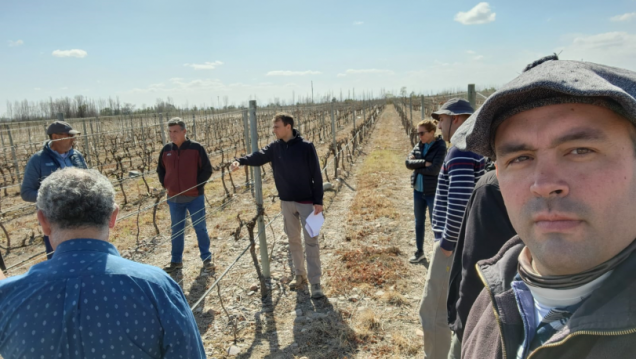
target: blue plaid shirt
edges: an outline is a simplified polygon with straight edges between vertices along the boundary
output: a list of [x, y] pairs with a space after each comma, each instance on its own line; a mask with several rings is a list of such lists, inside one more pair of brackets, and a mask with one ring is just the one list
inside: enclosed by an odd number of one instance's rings
[[0, 281], [0, 353], [4, 359], [27, 358], [206, 358], [197, 326], [184, 295], [180, 288], [171, 278], [158, 268], [123, 259], [112, 244], [100, 240], [88, 239], [75, 239], [61, 243], [57, 248], [53, 259], [33, 266], [27, 273]]

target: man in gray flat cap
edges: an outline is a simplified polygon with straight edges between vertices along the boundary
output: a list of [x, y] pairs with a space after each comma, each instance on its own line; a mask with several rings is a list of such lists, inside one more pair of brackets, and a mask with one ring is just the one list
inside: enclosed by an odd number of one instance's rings
[[[48, 127], [46, 132], [49, 138], [45, 143], [42, 150], [34, 154], [29, 160], [25, 169], [23, 181], [21, 187], [21, 197], [24, 201], [31, 202], [36, 202], [39, 188], [43, 180], [56, 170], [67, 167], [74, 167], [86, 169], [87, 165], [81, 153], [73, 148], [75, 136], [81, 132], [73, 129], [71, 125], [64, 121], [55, 121]], [[48, 259], [51, 259], [53, 255], [53, 249], [49, 241], [49, 237], [45, 235], [44, 240], [45, 247]]]
[[522, 74], [495, 93], [458, 130], [453, 138], [455, 145], [496, 159], [497, 176], [510, 220], [518, 235], [509, 240], [494, 258], [478, 262], [477, 268], [485, 287], [472, 307], [467, 321], [462, 344], [462, 358], [555, 358], [566, 359], [599, 358], [632, 358], [636, 350], [636, 220], [636, 72], [586, 62], [561, 61], [554, 55], [537, 61], [527, 67]]
[[[438, 181], [434, 205], [432, 226], [435, 237], [435, 242], [432, 259], [429, 265], [422, 300], [420, 304], [419, 313], [424, 335], [424, 346], [425, 358], [432, 359], [445, 359], [448, 355], [451, 342], [451, 332], [448, 326], [448, 313], [446, 305], [452, 257], [465, 209], [476, 183], [484, 173], [485, 160], [481, 155], [451, 147], [447, 154], [438, 177]], [[448, 101], [437, 111], [432, 114], [433, 118], [439, 121], [439, 128], [445, 141], [450, 141], [455, 132], [474, 110], [466, 100], [455, 98]]]

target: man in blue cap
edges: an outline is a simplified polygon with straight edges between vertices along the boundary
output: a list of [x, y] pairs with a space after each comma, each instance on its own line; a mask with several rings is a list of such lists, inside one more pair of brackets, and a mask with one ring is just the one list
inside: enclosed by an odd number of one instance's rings
[[[56, 170], [68, 167], [74, 167], [86, 169], [87, 165], [81, 153], [73, 148], [75, 136], [81, 133], [73, 129], [71, 125], [64, 121], [56, 121], [48, 126], [46, 133], [50, 138], [44, 145], [42, 150], [34, 154], [29, 160], [25, 169], [23, 181], [21, 187], [21, 197], [24, 201], [31, 202], [36, 202], [39, 188], [43, 180]], [[48, 260], [53, 257], [53, 249], [50, 243], [48, 236], [44, 235], [44, 242]]]
[[[481, 155], [451, 147], [447, 154], [439, 174], [433, 213], [433, 221], [432, 225], [435, 236], [434, 252], [429, 266], [422, 300], [420, 304], [419, 313], [424, 335], [424, 346], [425, 358], [432, 359], [445, 359], [448, 355], [451, 342], [451, 334], [448, 324], [448, 313], [446, 304], [449, 285], [450, 269], [452, 262], [452, 255], [457, 241], [464, 212], [476, 183], [485, 171], [485, 160]], [[438, 125], [444, 140], [450, 141], [455, 132], [474, 111], [468, 102], [463, 99], [455, 98], [448, 101], [437, 111], [432, 114], [433, 118], [439, 121]]]
[[552, 55], [528, 65], [523, 73], [496, 92], [456, 131], [453, 141], [458, 148], [473, 151], [496, 159], [498, 181], [511, 223], [518, 234], [505, 244], [495, 257], [477, 263], [479, 275], [485, 287], [471, 308], [462, 341], [462, 358], [530, 358], [534, 359], [631, 358], [636, 352], [636, 222], [636, 72], [587, 62], [563, 61]]

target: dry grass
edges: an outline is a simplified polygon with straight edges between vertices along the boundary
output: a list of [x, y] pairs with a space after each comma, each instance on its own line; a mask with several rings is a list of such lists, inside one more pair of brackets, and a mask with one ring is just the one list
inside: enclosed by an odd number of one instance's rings
[[358, 249], [352, 250], [339, 251], [340, 261], [344, 268], [339, 269], [330, 273], [332, 279], [331, 290], [331, 294], [343, 294], [348, 292], [351, 287], [358, 287], [365, 292], [369, 291], [374, 288], [381, 288], [387, 285], [394, 285], [399, 278], [405, 273], [405, 269], [399, 257], [401, 253], [398, 247], [379, 248], [369, 247], [363, 247]]

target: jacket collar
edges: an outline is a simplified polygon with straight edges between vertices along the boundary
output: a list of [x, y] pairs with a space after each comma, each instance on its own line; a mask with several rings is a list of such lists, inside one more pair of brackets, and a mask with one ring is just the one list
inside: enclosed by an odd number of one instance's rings
[[[588, 334], [599, 333], [606, 335], [621, 335], [624, 331], [636, 332], [636, 275], [636, 252], [620, 265], [613, 272], [596, 291], [592, 293], [574, 313], [565, 327], [543, 345], [555, 343], [566, 339], [568, 335], [578, 332], [584, 332]], [[511, 348], [508, 342], [516, 340], [517, 334], [513, 332], [521, 325], [521, 320], [514, 297], [511, 293], [511, 284], [517, 272], [518, 255], [525, 246], [519, 236], [515, 236], [505, 244], [497, 255], [491, 259], [479, 261], [477, 265], [480, 276], [485, 285], [500, 321], [500, 327], [503, 331], [502, 336], [507, 351], [517, 348]], [[506, 328], [510, 329], [513, 338], [506, 338]], [[510, 308], [515, 308], [516, 313], [511, 313]]]

